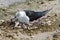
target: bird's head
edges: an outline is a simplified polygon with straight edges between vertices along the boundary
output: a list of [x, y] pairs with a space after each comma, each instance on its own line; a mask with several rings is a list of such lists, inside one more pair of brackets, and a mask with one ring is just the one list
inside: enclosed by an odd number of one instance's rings
[[21, 17], [26, 16], [26, 15], [25, 11], [19, 11], [16, 13], [16, 17], [19, 17], [17, 16]]
[[15, 16], [15, 17], [10, 20], [12, 21], [14, 21], [18, 20], [19, 16], [21, 19], [21, 17], [25, 17], [26, 15], [25, 11], [18, 11]]
[[13, 19], [14, 20], [19, 19], [17, 18], [22, 17], [26, 16], [26, 15], [25, 11], [18, 11]]

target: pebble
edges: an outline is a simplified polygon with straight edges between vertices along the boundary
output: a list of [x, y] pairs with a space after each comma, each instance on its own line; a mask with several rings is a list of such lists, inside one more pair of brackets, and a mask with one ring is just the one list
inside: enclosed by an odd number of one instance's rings
[[47, 24], [50, 25], [51, 25], [51, 21], [47, 21]]
[[18, 27], [19, 23], [20, 22], [15, 22], [15, 27]]

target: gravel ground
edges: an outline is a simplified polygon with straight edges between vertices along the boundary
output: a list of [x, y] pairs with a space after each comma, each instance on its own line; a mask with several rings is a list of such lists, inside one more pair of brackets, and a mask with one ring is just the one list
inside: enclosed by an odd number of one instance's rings
[[[50, 1], [36, 2], [32, 2], [34, 1], [27, 3], [18, 3], [20, 2], [16, 3], [15, 3], [11, 5], [8, 7], [1, 8], [0, 11], [1, 14], [0, 14], [2, 17], [1, 16], [0, 20], [1, 18], [0, 23], [1, 25], [1, 19], [3, 23], [4, 22], [2, 25], [1, 27], [0, 25], [0, 40], [60, 40], [60, 25], [59, 27], [60, 23], [60, 4], [59, 6], [60, 2], [59, 0], [53, 0], [55, 1]], [[31, 27], [30, 26], [30, 30], [20, 28], [18, 28], [23, 26], [24, 28], [24, 25], [20, 26], [14, 27], [8, 24], [11, 22], [8, 20], [12, 19], [10, 18], [14, 16], [18, 9], [19, 10], [29, 10], [27, 9], [37, 11], [43, 11], [48, 9], [52, 8], [54, 8], [48, 13], [46, 14], [50, 16], [50, 17], [43, 18], [45, 17], [41, 18], [40, 18], [34, 21], [38, 21], [34, 23], [33, 23]], [[27, 26], [26, 24], [25, 26]], [[41, 23], [42, 23], [42, 24], [41, 25]], [[12, 25], [13, 25], [13, 24], [12, 23]]]

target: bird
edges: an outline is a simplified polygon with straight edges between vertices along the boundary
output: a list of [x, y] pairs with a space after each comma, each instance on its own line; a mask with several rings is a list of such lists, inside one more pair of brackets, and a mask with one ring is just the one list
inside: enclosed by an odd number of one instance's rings
[[51, 9], [40, 12], [41, 11], [37, 12], [36, 12], [32, 10], [21, 10], [17, 12], [14, 18], [18, 19], [19, 22], [24, 23], [29, 25], [29, 22], [31, 22], [38, 19], [39, 18], [40, 18], [46, 15], [52, 8]]

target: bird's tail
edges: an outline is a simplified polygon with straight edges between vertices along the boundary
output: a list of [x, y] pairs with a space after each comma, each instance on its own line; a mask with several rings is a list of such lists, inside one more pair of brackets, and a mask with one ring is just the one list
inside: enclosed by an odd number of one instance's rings
[[51, 10], [53, 9], [51, 7], [51, 9], [43, 11], [42, 13], [46, 14]]
[[42, 16], [44, 16], [51, 10], [53, 9], [51, 7], [51, 9], [40, 12]]

